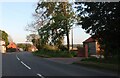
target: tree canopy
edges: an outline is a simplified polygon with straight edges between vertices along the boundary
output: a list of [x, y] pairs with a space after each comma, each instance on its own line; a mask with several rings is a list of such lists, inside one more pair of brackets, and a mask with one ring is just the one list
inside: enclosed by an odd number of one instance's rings
[[119, 53], [120, 49], [119, 46], [120, 48], [120, 40], [119, 42], [120, 38], [119, 39], [120, 35], [120, 12], [119, 7], [120, 9], [120, 3], [118, 2], [89, 2], [91, 3], [87, 2], [85, 2], [83, 3], [78, 2], [74, 3], [78, 6], [76, 6], [78, 15], [80, 18], [80, 20], [78, 20], [78, 25], [82, 25], [82, 28], [86, 30], [86, 32], [92, 35], [92, 37], [98, 40], [101, 46], [100, 48], [104, 50], [104, 55], [115, 55]]
[[38, 33], [39, 33], [42, 44], [48, 44], [58, 46], [62, 45], [64, 37], [65, 36], [67, 36], [67, 40], [68, 50], [69, 48], [69, 31], [72, 26], [74, 22], [74, 18], [75, 18], [73, 10], [71, 4], [68, 2], [39, 2], [36, 9], [35, 8], [36, 13], [34, 15], [36, 20], [35, 20], [34, 24], [31, 24], [35, 26], [35, 28], [38, 27], [37, 30], [38, 28]]
[[5, 45], [6, 47], [9, 43], [8, 38], [8, 34], [4, 31], [0, 30], [0, 35], [2, 36], [0, 36], [2, 40], [4, 40], [6, 45]]
[[34, 34], [30, 34], [26, 37], [27, 41], [32, 42], [34, 46], [36, 46], [38, 50], [41, 48], [41, 42], [39, 36], [40, 35]]

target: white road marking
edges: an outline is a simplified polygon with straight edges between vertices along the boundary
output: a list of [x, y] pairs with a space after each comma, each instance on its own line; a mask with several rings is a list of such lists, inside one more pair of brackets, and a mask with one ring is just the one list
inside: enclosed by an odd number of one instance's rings
[[16, 57], [19, 61], [21, 59], [16, 55]]
[[[31, 68], [23, 62], [19, 60], [21, 59], [16, 55], [16, 57], [21, 63], [22, 64], [27, 68], [30, 70]], [[38, 73], [37, 75], [41, 78], [45, 78], [40, 74]]]
[[39, 77], [44, 78], [41, 74], [37, 74]]
[[22, 64], [30, 70], [31, 68], [23, 62], [21, 61]]

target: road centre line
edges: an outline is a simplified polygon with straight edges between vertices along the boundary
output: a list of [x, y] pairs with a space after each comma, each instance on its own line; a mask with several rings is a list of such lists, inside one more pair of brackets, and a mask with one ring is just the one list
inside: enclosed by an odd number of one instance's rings
[[19, 61], [21, 59], [16, 55], [16, 57]]
[[24, 66], [30, 70], [31, 68], [23, 62], [21, 60], [21, 62]]
[[37, 75], [42, 78], [45, 78], [40, 74], [38, 73]]
[[[27, 68], [30, 70], [31, 69], [28, 65], [21, 61], [20, 60], [20, 59], [16, 54], [16, 58], [22, 63], [20, 64], [22, 64]], [[41, 77], [39, 78], [45, 78], [40, 74], [38, 72], [37, 76]]]
[[16, 54], [16, 58], [22, 63], [20, 64], [22, 64], [29, 69], [31, 69], [28, 65], [21, 61], [20, 60], [20, 59]]

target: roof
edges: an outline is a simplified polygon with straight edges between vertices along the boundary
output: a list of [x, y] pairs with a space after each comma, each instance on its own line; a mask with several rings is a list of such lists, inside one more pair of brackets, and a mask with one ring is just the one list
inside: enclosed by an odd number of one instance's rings
[[91, 37], [90, 37], [84, 41], [82, 42], [84, 43], [95, 42], [95, 41], [96, 40]]
[[10, 44], [6, 47], [9, 48], [17, 48], [16, 44], [14, 42], [10, 42]]

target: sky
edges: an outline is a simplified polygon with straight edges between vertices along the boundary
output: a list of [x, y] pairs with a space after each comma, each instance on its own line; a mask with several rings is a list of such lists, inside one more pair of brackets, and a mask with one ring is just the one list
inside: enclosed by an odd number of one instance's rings
[[[26, 35], [30, 34], [30, 32], [26, 31], [25, 32], [25, 27], [32, 22], [33, 19], [32, 14], [33, 14], [36, 7], [36, 2], [0, 2], [0, 29], [6, 31], [12, 38], [15, 43], [25, 42], [26, 40]], [[85, 30], [84, 30], [80, 27], [74, 27], [73, 32], [73, 40], [74, 44], [80, 44], [89, 37], [91, 36], [87, 34], [85, 32]], [[71, 33], [70, 35], [70, 44], [71, 42]], [[65, 37], [64, 43], [66, 44], [66, 39]]]

